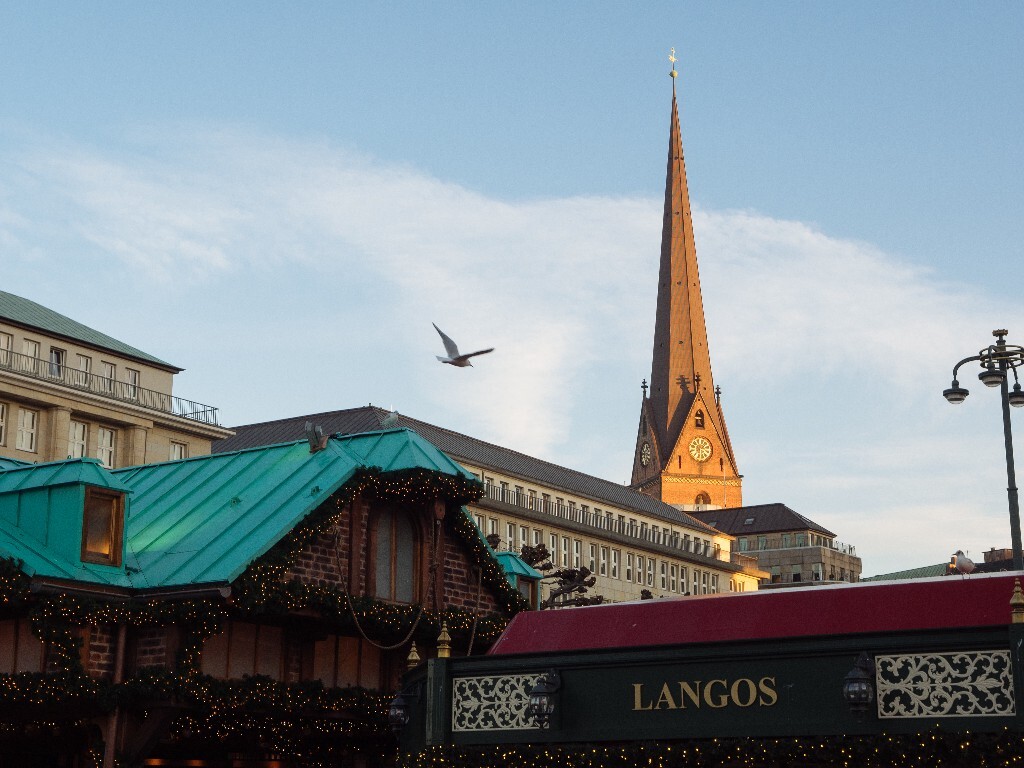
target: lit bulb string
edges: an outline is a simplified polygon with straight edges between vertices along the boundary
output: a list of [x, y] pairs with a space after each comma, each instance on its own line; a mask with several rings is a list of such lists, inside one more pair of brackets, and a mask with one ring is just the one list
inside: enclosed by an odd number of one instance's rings
[[[342, 590], [355, 627], [363, 639], [379, 649], [387, 651], [392, 650], [405, 646], [412, 638], [424, 614], [426, 603], [418, 603], [416, 615], [406, 635], [399, 642], [392, 644], [380, 644], [368, 636], [360, 623], [354, 608], [348, 584], [343, 582]], [[432, 530], [432, 542], [430, 550], [430, 560], [428, 568], [428, 584], [427, 595], [428, 601], [432, 598], [436, 609], [436, 597], [434, 588], [437, 563], [437, 552], [440, 535], [441, 520], [436, 520]], [[339, 552], [340, 540], [340, 527], [335, 526], [335, 544], [333, 552], [339, 577], [344, 573]], [[348, 509], [352, 509], [351, 502]]]
[[518, 768], [619, 768], [623, 766], [646, 766], [650, 768], [718, 768], [722, 766], [757, 768], [767, 765], [812, 765], [821, 768], [889, 768], [896, 766], [911, 768], [932, 768], [937, 764], [978, 768], [1005, 768], [1024, 764], [1024, 742], [1020, 733], [1005, 728], [996, 733], [938, 732], [894, 735], [886, 733], [864, 736], [758, 738], [746, 737], [680, 740], [673, 742], [636, 742], [627, 744], [501, 745], [486, 747], [433, 746], [412, 754], [400, 755], [398, 765], [402, 768], [491, 768], [514, 765]]
[[[427, 503], [441, 496], [461, 505], [482, 495], [482, 486], [478, 481], [439, 475], [422, 470], [382, 473], [379, 468], [364, 469], [334, 495], [334, 510], [325, 504], [249, 569], [234, 585], [233, 605], [255, 613], [267, 610], [289, 610], [301, 607], [316, 607], [323, 613], [333, 602], [331, 586], [284, 582], [285, 573], [296, 561], [304, 546], [317, 536], [335, 533], [348, 504], [358, 495], [382, 501], [417, 502]], [[483, 566], [484, 578], [498, 599], [499, 607], [508, 617], [529, 606], [525, 598], [509, 584], [497, 562], [486, 551], [475, 526], [460, 508], [459, 514], [448, 515], [444, 524], [477, 564]], [[336, 607], [350, 615], [354, 608], [361, 627], [365, 630], [366, 610], [376, 613], [394, 611], [390, 604], [378, 604], [355, 598], [346, 589], [343, 595], [339, 590], [340, 604]], [[438, 616], [437, 627], [450, 616], [450, 610]], [[339, 618], [329, 609], [323, 617], [335, 621]], [[435, 611], [425, 609], [424, 618], [434, 615]], [[369, 606], [361, 612], [358, 607], [360, 603]], [[456, 623], [449, 623], [449, 630], [455, 629]], [[439, 557], [433, 561], [439, 566]]]
[[[226, 620], [237, 615], [272, 613], [307, 606], [316, 608], [326, 620], [336, 622], [355, 611], [361, 627], [372, 617], [378, 629], [399, 630], [413, 619], [407, 607], [335, 594], [337, 588], [281, 582], [290, 564], [319, 531], [333, 527], [344, 503], [358, 493], [385, 500], [428, 502], [442, 495], [461, 505], [480, 497], [482, 487], [478, 482], [421, 473], [383, 476], [378, 469], [366, 470], [335, 499], [334, 510], [327, 506], [306, 520], [313, 524], [300, 526], [234, 583], [232, 605], [206, 600], [168, 602], [155, 599], [142, 603], [109, 603], [62, 594], [41, 597], [28, 592], [29, 581], [16, 560], [0, 561], [0, 604], [12, 607], [26, 602], [34, 634], [48, 644], [47, 674], [33, 673], [0, 678], [0, 704], [50, 706], [62, 702], [106, 711], [122, 702], [144, 700], [162, 689], [169, 697], [208, 703], [223, 712], [236, 697], [229, 688], [219, 687], [200, 672], [203, 641], [221, 631]], [[82, 641], [74, 628], [118, 621], [137, 627], [181, 626], [185, 631], [179, 655], [160, 686], [152, 675], [133, 677], [115, 686], [87, 675], [79, 651]], [[454, 607], [442, 612], [425, 609], [419, 625], [447, 623], [453, 635], [468, 631], [471, 641], [478, 636], [491, 640], [500, 634], [510, 615], [525, 607], [525, 599], [509, 585], [496, 561], [486, 552], [475, 526], [462, 511], [446, 518], [448, 529], [480, 567], [477, 608], [471, 612]], [[378, 728], [385, 722], [388, 697], [381, 695], [371, 703], [356, 707], [359, 715]], [[487, 580], [506, 615], [478, 616], [482, 581]], [[290, 684], [276, 683], [283, 688], [270, 697], [275, 700], [296, 700]], [[304, 710], [334, 707], [328, 699], [305, 698]]]

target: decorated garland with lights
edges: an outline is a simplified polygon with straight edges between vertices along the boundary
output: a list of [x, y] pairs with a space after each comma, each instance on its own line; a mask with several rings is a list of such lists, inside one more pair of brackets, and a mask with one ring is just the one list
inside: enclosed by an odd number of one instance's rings
[[[335, 585], [310, 584], [296, 580], [286, 581], [284, 577], [306, 547], [317, 537], [328, 535], [347, 513], [348, 505], [358, 497], [384, 502], [425, 505], [441, 497], [460, 507], [482, 496], [483, 486], [475, 479], [416, 469], [388, 472], [373, 467], [358, 470], [351, 480], [332, 496], [332, 503], [325, 503], [252, 565], [233, 584], [233, 605], [240, 611], [256, 615], [310, 609], [339, 629], [351, 631], [354, 627], [347, 610], [345, 591]], [[501, 613], [479, 618], [477, 637], [487, 644], [497, 638], [512, 615], [529, 607], [528, 601], [508, 582], [500, 565], [493, 557], [468, 514], [460, 508], [445, 517], [446, 529], [482, 570], [483, 581], [499, 601]], [[360, 625], [378, 627], [384, 639], [396, 639], [408, 632], [416, 618], [419, 608], [388, 603], [370, 598], [350, 596]], [[462, 609], [451, 609], [441, 612], [425, 610], [415, 638], [435, 639], [443, 621], [454, 638], [467, 637], [472, 628], [473, 613]]]
[[[423, 611], [414, 637], [433, 643], [443, 622], [454, 639], [494, 642], [514, 613], [529, 607], [526, 599], [511, 586], [463, 506], [481, 497], [483, 487], [476, 479], [417, 469], [393, 472], [370, 468], [357, 471], [341, 489], [257, 560], [232, 585], [231, 604], [213, 598], [178, 601], [110, 601], [65, 594], [31, 594], [29, 578], [18, 561], [0, 559], [0, 607], [24, 616], [26, 607], [34, 634], [47, 644], [47, 672], [0, 675], [0, 710], [20, 713], [20, 732], [66, 729], [75, 734], [93, 727], [74, 717], [100, 715], [120, 706], [144, 710], [163, 701], [187, 708], [174, 719], [170, 735], [172, 743], [200, 739], [256, 744], [289, 754], [310, 764], [334, 765], [340, 736], [349, 749], [371, 748], [377, 756], [393, 749], [393, 739], [385, 722], [389, 696], [360, 688], [324, 688], [319, 682], [288, 684], [261, 677], [222, 681], [200, 673], [203, 641], [220, 632], [229, 618], [311, 611], [336, 633], [353, 632], [353, 612], [359, 623], [385, 639], [403, 635], [416, 621], [417, 606], [398, 605], [363, 596], [346, 595], [338, 586], [286, 580], [287, 571], [315, 538], [331, 531], [357, 497], [384, 502], [426, 505], [442, 497], [450, 505], [444, 528], [481, 570], [480, 579], [496, 598], [501, 612], [482, 616], [463, 608]], [[178, 626], [184, 633], [173, 669], [145, 670], [118, 684], [88, 675], [81, 660], [82, 628], [120, 624], [138, 628]], [[100, 755], [94, 743], [86, 751], [98, 765]], [[15, 732], [0, 728], [0, 740], [17, 737]]]

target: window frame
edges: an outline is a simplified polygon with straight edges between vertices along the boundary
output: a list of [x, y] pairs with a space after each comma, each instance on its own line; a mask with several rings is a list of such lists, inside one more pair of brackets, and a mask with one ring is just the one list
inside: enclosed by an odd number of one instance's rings
[[[68, 448], [68, 454], [70, 458], [82, 458], [87, 456], [89, 427], [88, 423], [73, 418], [69, 423]], [[75, 429], [76, 425], [82, 428], [82, 438], [80, 442], [76, 437]]]
[[[97, 428], [97, 457], [104, 468], [111, 469], [115, 468], [117, 441], [117, 430], [112, 428], [102, 426]], [[105, 433], [110, 435], [110, 444], [106, 445], [101, 442], [101, 438]], [[105, 456], [109, 451], [109, 459]]]
[[67, 368], [67, 350], [59, 347], [52, 346], [49, 348], [48, 375], [52, 378], [63, 378], [65, 372]]
[[41, 347], [40, 342], [24, 337], [22, 345], [22, 354], [31, 359], [40, 359]]
[[101, 359], [100, 364], [99, 388], [103, 391], [109, 393], [114, 392], [117, 372], [117, 364]]
[[125, 376], [125, 397], [134, 400], [138, 399], [141, 379], [141, 373], [139, 370], [126, 367], [124, 370]]
[[[124, 494], [110, 490], [86, 486], [85, 501], [82, 514], [81, 562], [116, 567], [120, 567], [123, 557]], [[111, 544], [111, 552], [109, 556], [87, 549], [88, 539], [88, 529], [86, 515], [89, 509], [91, 500], [98, 497], [111, 502], [110, 536]]]
[[[421, 601], [423, 585], [420, 571], [422, 564], [422, 531], [416, 521], [396, 507], [385, 506], [375, 511], [372, 522], [371, 537], [368, 550], [371, 554], [371, 561], [368, 565], [366, 573], [370, 593], [374, 599], [402, 605], [415, 605]], [[398, 568], [399, 546], [397, 532], [399, 518], [404, 518], [404, 522], [408, 523], [412, 538], [411, 544], [412, 558], [409, 568], [411, 579], [409, 587], [410, 597], [409, 601], [399, 600]], [[378, 577], [381, 569], [381, 525], [386, 521], [390, 524], [388, 560], [388, 572], [389, 576], [387, 588], [383, 589]]]
[[[26, 452], [33, 453], [38, 453], [38, 444], [39, 412], [35, 410], [21, 407], [19, 409], [18, 432], [16, 443], [16, 449]], [[23, 418], [27, 414], [31, 415], [32, 423], [30, 429], [25, 426]], [[23, 435], [29, 436], [30, 447], [24, 447], [25, 442]]]

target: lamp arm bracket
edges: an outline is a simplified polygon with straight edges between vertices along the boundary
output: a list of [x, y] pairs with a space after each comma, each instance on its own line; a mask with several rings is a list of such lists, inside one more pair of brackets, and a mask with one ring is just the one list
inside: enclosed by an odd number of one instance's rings
[[954, 366], [953, 371], [953, 379], [957, 379], [957, 373], [960, 367], [969, 362], [978, 361], [985, 359], [984, 355], [979, 354], [965, 358], [961, 360]]

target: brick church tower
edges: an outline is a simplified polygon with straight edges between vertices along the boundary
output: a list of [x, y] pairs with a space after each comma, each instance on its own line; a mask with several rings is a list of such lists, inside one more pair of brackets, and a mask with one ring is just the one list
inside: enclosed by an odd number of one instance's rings
[[650, 387], [645, 384], [631, 482], [633, 488], [683, 509], [742, 506], [740, 477], [721, 408], [721, 392], [714, 384], [706, 331], [680, 131], [675, 86], [677, 72], [672, 65], [673, 93], [658, 291]]

